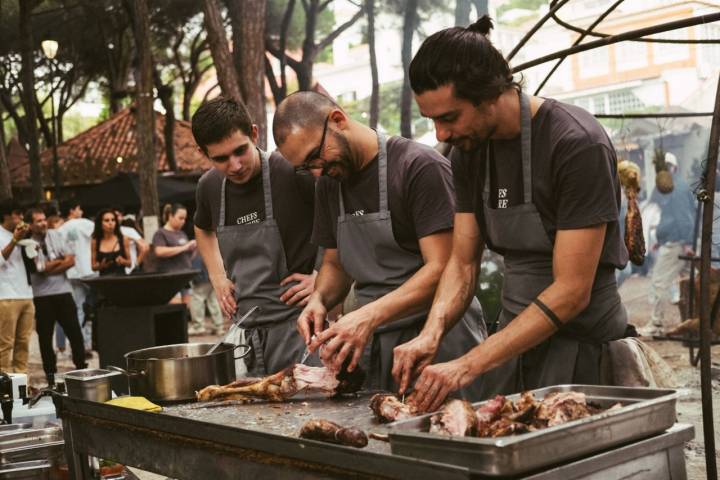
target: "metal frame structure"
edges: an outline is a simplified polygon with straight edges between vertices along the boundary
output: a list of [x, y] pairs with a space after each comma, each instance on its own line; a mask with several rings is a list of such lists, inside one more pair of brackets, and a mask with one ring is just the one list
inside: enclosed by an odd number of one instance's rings
[[[700, 344], [702, 409], [706, 471], [708, 479], [714, 480], [718, 479], [713, 417], [711, 365], [711, 312], [712, 308], [709, 287], [711, 256], [711, 241], [715, 192], [715, 184], [720, 143], [720, 79], [719, 79], [712, 119], [708, 152], [700, 187], [696, 191], [698, 201], [704, 205], [702, 221], [700, 265]], [[661, 43], [720, 43], [720, 39], [689, 39], [685, 40], [646, 38], [651, 35], [686, 28], [692, 26], [720, 21], [720, 12], [683, 19], [612, 35], [594, 31], [597, 26], [624, 1], [617, 0], [609, 7], [586, 29], [581, 28], [564, 21], [557, 16], [557, 12], [566, 4], [568, 0], [551, 0], [550, 9], [528, 32], [508, 55], [508, 61], [525, 45], [547, 20], [551, 18], [559, 25], [581, 34], [571, 47], [523, 63], [514, 67], [511, 72], [516, 73], [534, 66], [558, 60], [536, 90], [534, 95], [538, 94], [562, 62], [570, 55], [624, 41], [635, 41]], [[667, 118], [689, 116], [709, 116], [708, 113], [679, 114], [627, 114], [619, 116], [602, 115], [606, 118]], [[597, 39], [585, 43], [581, 43], [588, 35]]]

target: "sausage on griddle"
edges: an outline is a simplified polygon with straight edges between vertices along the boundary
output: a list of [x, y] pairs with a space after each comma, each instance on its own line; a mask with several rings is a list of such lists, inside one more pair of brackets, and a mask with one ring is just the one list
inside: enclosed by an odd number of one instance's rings
[[359, 448], [365, 447], [368, 443], [368, 438], [364, 431], [351, 427], [345, 428], [329, 420], [317, 419], [306, 422], [301, 429], [299, 437]]

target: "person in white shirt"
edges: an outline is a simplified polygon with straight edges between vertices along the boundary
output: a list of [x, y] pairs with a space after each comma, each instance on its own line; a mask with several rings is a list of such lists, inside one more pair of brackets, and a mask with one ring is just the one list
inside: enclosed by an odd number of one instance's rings
[[[65, 272], [72, 287], [73, 299], [76, 305], [78, 319], [83, 335], [86, 353], [91, 350], [91, 342], [92, 326], [90, 322], [85, 322], [84, 306], [91, 292], [90, 288], [81, 280], [94, 277], [99, 274], [91, 269], [90, 241], [94, 228], [94, 222], [82, 217], [83, 211], [79, 204], [71, 204], [68, 210], [67, 219], [58, 230], [63, 236], [68, 248], [74, 252], [75, 258], [75, 264]], [[64, 350], [64, 336], [56, 335], [56, 341], [60, 350]], [[56, 330], [62, 330], [59, 325]]]
[[11, 200], [0, 203], [0, 214], [2, 218], [0, 231], [0, 372], [28, 373], [28, 356], [30, 339], [34, 322], [35, 310], [33, 302], [33, 294], [27, 270], [23, 259], [22, 248], [16, 244], [27, 236], [28, 227], [23, 221], [19, 208]]
[[70, 342], [73, 361], [77, 369], [87, 368], [83, 339], [77, 316], [76, 306], [72, 296], [72, 287], [66, 275], [67, 270], [75, 264], [75, 255], [65, 241], [62, 234], [56, 230], [48, 230], [44, 212], [36, 207], [26, 211], [25, 220], [30, 226], [32, 238], [39, 246], [31, 271], [31, 279], [36, 315], [36, 326], [44, 371], [49, 385], [54, 385], [56, 369], [56, 357], [52, 344], [52, 337], [56, 321], [61, 325]]

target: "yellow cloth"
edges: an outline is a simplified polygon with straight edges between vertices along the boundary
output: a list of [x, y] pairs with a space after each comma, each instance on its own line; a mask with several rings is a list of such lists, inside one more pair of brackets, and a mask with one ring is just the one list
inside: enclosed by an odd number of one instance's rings
[[151, 402], [144, 397], [136, 396], [122, 396], [106, 401], [105, 403], [117, 406], [134, 409], [153, 412], [162, 412], [162, 407]]

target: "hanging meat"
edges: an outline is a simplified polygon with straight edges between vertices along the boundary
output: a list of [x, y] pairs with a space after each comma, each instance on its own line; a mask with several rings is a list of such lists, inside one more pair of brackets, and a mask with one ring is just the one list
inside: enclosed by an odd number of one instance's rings
[[332, 443], [359, 448], [365, 447], [368, 443], [368, 438], [365, 432], [359, 429], [352, 427], [343, 427], [329, 420], [315, 419], [305, 423], [301, 429], [299, 436], [304, 438]]
[[637, 200], [640, 189], [640, 171], [638, 166], [633, 162], [625, 160], [618, 163], [618, 171], [620, 182], [623, 187], [627, 200], [627, 211], [625, 219], [625, 233], [624, 240], [631, 262], [637, 265], [643, 265], [646, 251], [642, 223], [642, 219]]
[[378, 421], [382, 423], [388, 423], [396, 421], [409, 419], [419, 414], [413, 405], [404, 403], [393, 394], [379, 393], [373, 396], [370, 401], [370, 407]]
[[365, 373], [357, 367], [353, 372], [348, 372], [344, 369], [338, 373], [323, 367], [312, 367], [301, 364], [296, 364], [277, 373], [260, 379], [244, 379], [222, 386], [212, 385], [204, 388], [196, 393], [198, 401], [237, 400], [243, 401], [262, 400], [277, 402], [285, 401], [300, 393], [314, 393], [324, 395], [328, 397], [357, 392], [362, 386], [365, 379]]
[[471, 436], [475, 434], [478, 421], [474, 410], [471, 404], [465, 400], [452, 399], [445, 402], [441, 409], [430, 418], [430, 428], [429, 432], [439, 434], [451, 436]]

